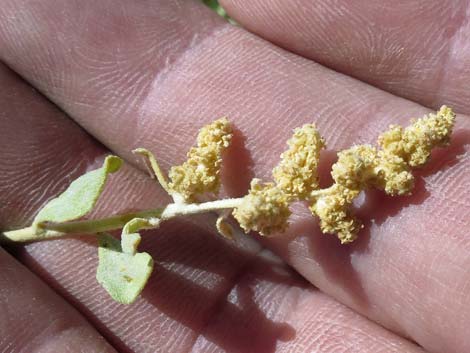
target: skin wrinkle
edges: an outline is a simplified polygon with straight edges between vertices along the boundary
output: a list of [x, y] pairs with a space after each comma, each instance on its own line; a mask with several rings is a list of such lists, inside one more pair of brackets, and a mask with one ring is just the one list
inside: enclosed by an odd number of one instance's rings
[[[321, 340], [340, 349], [345, 350], [351, 347], [356, 347], [358, 352], [375, 352], [395, 345], [401, 348], [400, 352], [404, 351], [422, 351], [408, 342], [404, 341], [382, 344], [381, 340], [376, 338], [379, 334], [366, 328], [362, 330], [351, 330], [348, 326], [348, 321], [358, 314], [348, 315], [341, 314], [341, 305], [332, 303], [325, 306], [320, 303], [327, 303], [326, 296], [319, 294], [312, 297], [312, 293], [317, 291], [313, 289], [305, 288], [283, 289], [281, 294], [272, 291], [278, 286], [274, 284], [267, 288], [260, 283], [253, 287], [257, 301], [261, 304], [260, 308], [267, 313], [268, 317], [277, 322], [285, 322], [293, 326], [296, 330], [296, 338], [308, 337], [307, 340], [300, 339], [295, 341], [277, 342], [276, 351], [313, 351], [324, 346], [317, 344], [315, 337], [321, 338]], [[297, 303], [293, 308], [291, 304], [283, 308], [281, 304], [277, 305], [279, 311], [273, 312], [269, 310], [272, 302], [278, 300], [285, 302], [292, 303], [290, 296], [293, 290], [302, 297], [301, 303]], [[196, 344], [194, 351], [220, 351], [215, 349], [211, 350], [207, 347], [214, 347], [202, 337]], [[258, 270], [254, 269], [245, 275], [245, 280], [239, 281], [239, 286], [243, 287], [245, 282], [251, 283], [250, 279]], [[256, 343], [252, 343], [251, 350], [240, 350], [243, 351], [256, 351]], [[313, 324], [310, 324], [311, 316], [318, 317]], [[312, 311], [305, 308], [317, 308]], [[333, 330], [325, 330], [329, 327], [333, 327]], [[272, 295], [266, 294], [267, 289]], [[237, 300], [235, 295], [232, 301]], [[345, 315], [349, 320], [344, 320]], [[237, 330], [234, 326], [231, 330]], [[257, 338], [252, 338], [256, 342]], [[384, 337], [383, 342], [387, 342]]]
[[[346, 324], [353, 318], [348, 314], [342, 313], [340, 304], [333, 303], [312, 314], [306, 313], [306, 315], [302, 315], [300, 320], [304, 321], [303, 316], [307, 316], [308, 325], [304, 325], [299, 334], [302, 334], [304, 330], [308, 332], [315, 326], [316, 335], [312, 339], [308, 341], [308, 345], [301, 351], [329, 351], [328, 348], [334, 347], [339, 350], [343, 351], [356, 351], [360, 352], [367, 351], [376, 352], [382, 349], [389, 351], [392, 346], [398, 347], [392, 351], [400, 352], [407, 349], [411, 349], [408, 342], [403, 341], [382, 345], [381, 340], [386, 342], [386, 338], [379, 337], [365, 327], [360, 329], [356, 328], [348, 329]], [[299, 305], [299, 309], [314, 305], [309, 297], [305, 295], [303, 303]], [[368, 342], [367, 348], [361, 346], [361, 342]], [[417, 351], [421, 351], [418, 347], [414, 347]], [[371, 336], [371, 340], [367, 339]]]
[[[32, 351], [33, 347], [37, 347], [59, 334], [63, 329], [74, 327], [87, 334], [90, 339], [83, 344], [90, 351], [111, 351], [110, 347], [96, 333], [78, 314], [53, 292], [15, 261], [4, 251], [0, 249], [0, 261], [2, 265], [2, 283], [7, 284], [3, 286], [4, 290], [0, 292], [1, 302], [4, 307], [3, 313], [11, 319], [0, 326], [3, 340], [7, 340], [11, 340], [16, 350]], [[19, 329], [20, 336], [9, 333], [9, 327], [15, 322], [18, 327], [14, 330]], [[42, 324], [36, 317], [46, 317], [50, 319]], [[10, 315], [9, 310], [13, 310], [16, 314]], [[1, 348], [5, 347], [5, 341], [3, 341]], [[68, 344], [72, 344], [69, 339]]]
[[444, 88], [444, 83], [452, 80], [448, 80], [449, 73], [448, 72], [449, 63], [455, 60], [453, 56], [455, 54], [454, 50], [457, 46], [458, 42], [457, 41], [458, 35], [462, 30], [464, 25], [469, 23], [468, 19], [470, 11], [467, 5], [467, 9], [463, 12], [461, 8], [457, 13], [457, 19], [454, 25], [455, 27], [450, 30], [450, 33], [446, 33], [445, 37], [447, 38], [446, 44], [446, 54], [444, 54], [443, 59], [440, 66], [441, 70], [436, 73], [438, 78], [436, 86], [435, 97], [431, 100], [434, 102], [440, 101], [445, 94], [443, 94]]
[[[465, 113], [470, 109], [465, 79], [462, 73], [468, 65], [468, 49], [454, 51], [454, 59], [463, 62], [460, 66], [448, 64], [449, 78], [441, 87], [441, 81], [434, 79], [441, 76], [438, 71], [442, 71], [451, 50], [447, 39], [468, 26], [468, 5], [466, 0], [454, 1], [418, 1], [398, 3], [392, 1], [365, 3], [338, 1], [333, 3], [326, 1], [314, 2], [302, 1], [296, 6], [277, 0], [271, 0], [269, 6], [256, 1], [243, 1], [223, 0], [222, 4], [232, 17], [253, 32], [300, 55], [310, 58], [336, 70], [352, 75], [398, 95], [414, 100], [429, 107], [438, 108], [443, 101], [452, 106], [458, 112]], [[374, 30], [375, 40], [371, 43], [363, 38], [370, 38], [366, 34], [368, 29]], [[291, 21], [286, 21], [293, 10], [297, 14], [295, 26]], [[435, 91], [442, 91], [438, 96]]]
[[[146, 98], [151, 90], [152, 85], [157, 85], [162, 81], [169, 70], [174, 67], [179, 60], [181, 56], [184, 56], [191, 51], [193, 47], [197, 47], [199, 42], [203, 42], [205, 39], [210, 38], [212, 31], [215, 31], [217, 27], [213, 27], [209, 32], [194, 33], [190, 39], [186, 40], [186, 44], [182, 45], [178, 42], [178, 46], [174, 45], [172, 40], [168, 39], [169, 46], [167, 51], [172, 52], [175, 54], [166, 57], [163, 66], [158, 66], [156, 70], [151, 70], [153, 77], [153, 79], [145, 83], [146, 88], [141, 90], [148, 93], [143, 93], [141, 98], [134, 104], [130, 105], [130, 106], [138, 107], [145, 106]], [[148, 131], [145, 121], [143, 121], [142, 116], [141, 109], [136, 111], [137, 115], [136, 124], [133, 128], [129, 129], [132, 133], [129, 140], [135, 140], [137, 136], [145, 135], [145, 131]], [[129, 105], [124, 103], [118, 100], [120, 106], [125, 107]], [[148, 70], [149, 69], [144, 70], [140, 69], [140, 74]], [[156, 45], [153, 51], [160, 50]], [[166, 130], [165, 124], [161, 129]], [[163, 35], [158, 32], [159, 37]], [[223, 22], [219, 21], [222, 26]], [[175, 30], [175, 36], [177, 33]], [[147, 75], [143, 75], [144, 78]]]
[[[29, 86], [20, 81], [19, 77], [0, 64], [0, 76], [3, 83], [9, 86], [9, 96], [0, 98], [0, 104], [7, 107], [1, 112], [3, 116], [0, 120], [0, 150], [7, 153], [2, 161], [0, 208], [0, 223], [6, 226], [17, 227], [25, 223], [50, 196], [59, 192], [63, 186], [82, 173], [94, 155], [101, 154], [100, 145], [95, 142], [84, 143], [79, 147], [70, 145], [66, 146], [56, 143], [56, 135], [67, 134], [78, 127], [73, 122], [62, 121], [58, 124], [55, 119], [62, 114], [59, 110], [52, 106], [45, 105], [41, 96]], [[82, 131], [74, 135], [75, 141], [85, 141], [87, 137], [86, 133]], [[35, 134], [25, 134], [21, 132], [23, 126], [27, 126]], [[8, 117], [17, 115], [12, 125], [8, 124]], [[21, 95], [25, 95], [26, 104], [18, 101]], [[22, 139], [25, 143], [20, 147], [14, 143]], [[76, 156], [79, 162], [71, 163], [71, 156]], [[20, 152], [23, 156], [19, 163], [17, 156]], [[48, 149], [39, 148], [47, 142]], [[15, 194], [16, 202], [11, 201]], [[50, 177], [56, 174], [56, 179]], [[33, 194], [38, 196], [31, 199]], [[45, 183], [48, 178], [49, 182]]]
[[36, 337], [26, 342], [24, 349], [25, 352], [29, 351], [32, 352], [39, 352], [42, 350], [41, 347], [50, 346], [54, 346], [54, 344], [58, 343], [62, 334], [68, 331], [73, 330], [78, 328], [72, 326], [68, 323], [64, 324], [63, 320], [56, 318], [55, 320], [51, 320], [47, 321], [45, 325], [41, 327], [41, 330], [37, 333]]
[[[166, 140], [167, 147], [165, 153], [166, 158], [163, 162], [167, 159], [173, 163], [184, 159], [182, 154], [184, 150], [176, 147], [183, 143], [188, 150], [192, 143], [186, 137], [188, 128], [194, 131], [200, 126], [204, 125], [207, 121], [207, 117], [196, 117], [190, 121], [190, 124], [180, 131], [178, 125], [171, 119], [165, 119], [160, 112], [164, 107], [164, 111], [171, 109], [166, 103], [167, 99], [164, 90], [162, 95], [161, 87], [165, 86], [166, 82], [173, 80], [173, 77], [182, 75], [180, 66], [192, 61], [193, 57], [202, 55], [206, 52], [213, 56], [219, 40], [221, 38], [225, 40], [226, 33], [234, 32], [230, 26], [225, 26], [213, 31], [212, 36], [208, 36], [197, 45], [185, 50], [173, 64], [167, 71], [162, 71], [162, 75], [157, 75], [152, 84], [152, 88], [147, 96], [140, 109], [138, 123], [141, 127], [141, 136], [148, 141], [149, 145], [160, 145], [161, 143], [154, 138], [154, 128], [151, 127], [155, 122], [155, 117], [162, 116], [158, 121], [162, 123], [161, 130], [170, 132], [172, 138]], [[190, 112], [193, 108], [190, 102], [185, 111]], [[165, 150], [164, 146], [160, 147], [155, 150]], [[171, 165], [169, 162], [164, 164]], [[187, 122], [181, 122], [186, 125]], [[185, 134], [180, 133], [185, 131]]]
[[205, 321], [201, 326], [199, 331], [199, 335], [195, 337], [190, 349], [188, 349], [188, 352], [192, 352], [198, 340], [199, 336], [203, 336], [205, 331], [207, 331], [208, 327], [212, 325], [215, 319], [223, 312], [224, 308], [227, 304], [230, 294], [234, 288], [238, 286], [240, 281], [248, 274], [250, 274], [249, 270], [259, 262], [257, 258], [264, 248], [260, 248], [253, 256], [250, 261], [247, 262], [234, 273], [229, 281], [229, 285], [220, 295], [219, 299], [214, 302], [212, 308], [209, 312]]
[[[72, 83], [77, 75], [72, 74], [78, 69], [79, 71], [92, 69], [83, 64], [91, 60], [95, 61], [96, 69], [101, 70], [102, 66], [96, 64], [102, 61], [102, 55], [105, 54], [105, 57], [111, 57], [109, 53], [106, 52], [102, 46], [98, 47], [99, 44], [95, 38], [101, 37], [95, 33], [93, 35], [81, 37], [80, 40], [72, 41], [71, 46], [75, 52], [79, 54], [78, 57], [82, 59], [79, 63], [75, 62], [68, 64], [64, 61], [58, 61], [56, 60], [48, 63], [48, 67], [54, 67], [54, 70], [47, 70], [55, 75], [68, 72], [72, 75]], [[167, 54], [164, 56], [166, 65], [172, 66], [173, 61], [178, 60], [179, 55], [183, 55], [186, 51], [191, 49], [191, 46], [197, 46], [197, 41], [210, 36], [213, 30], [217, 30], [218, 26], [225, 25], [222, 20], [215, 17], [210, 23], [210, 25], [205, 24], [201, 26], [199, 34], [197, 33], [192, 33], [192, 36], [187, 39], [185, 44], [178, 40], [178, 45], [174, 45], [171, 40], [167, 48], [153, 45], [153, 42], [160, 42], [156, 40], [144, 42], [145, 45], [150, 42], [152, 46], [151, 48], [153, 48], [143, 52], [149, 54], [152, 52], [163, 53]], [[162, 57], [162, 53], [156, 56], [159, 60], [154, 60], [150, 63], [145, 65], [140, 71], [141, 77], [141, 81], [146, 78], [145, 87], [141, 87], [140, 91], [142, 92], [147, 91], [149, 86], [148, 76], [151, 75], [157, 77], [165, 74], [165, 66], [159, 68]], [[48, 80], [44, 82], [43, 77], [34, 77], [33, 80], [36, 85], [49, 97], [61, 97], [60, 94], [61, 89], [56, 89], [59, 87], [63, 87], [63, 84], [52, 84], [48, 85]], [[60, 20], [58, 17], [56, 22], [53, 22], [54, 32], [61, 32], [61, 30], [71, 30], [77, 26], [65, 17], [64, 21], [61, 16]], [[76, 114], [76, 109], [68, 109], [76, 105], [74, 100], [73, 104], [67, 104], [68, 108], [67, 110], [71, 117], [84, 126], [88, 126], [88, 130], [93, 131], [88, 124], [90, 122], [80, 119], [81, 114]], [[119, 87], [117, 91], [118, 93], [122, 90], [119, 76], [116, 81], [112, 74], [109, 79], [111, 83], [102, 88], [96, 87], [100, 90], [110, 91], [110, 86]], [[155, 32], [156, 38], [162, 38], [172, 32], [176, 35], [179, 34], [178, 30], [182, 27], [180, 22], [178, 22], [178, 27], [164, 33]], [[132, 57], [132, 60], [128, 60], [131, 67], [139, 67], [140, 63], [139, 58], [143, 55], [141, 50], [139, 50], [139, 56], [135, 57]], [[88, 89], [85, 89], [81, 97], [82, 102], [78, 102], [81, 104], [86, 104], [88, 100], [93, 99], [87, 92]], [[86, 26], [86, 22], [90, 17], [88, 13], [84, 12], [79, 22], [80, 26]], [[47, 59], [61, 57], [61, 55], [48, 55], [43, 59]], [[109, 110], [110, 106], [106, 104], [106, 100], [101, 102], [101, 106]], [[85, 51], [82, 48], [87, 48], [88, 55], [84, 58], [80, 53]], [[121, 99], [114, 94], [110, 97], [115, 101], [120, 101]], [[90, 56], [92, 53], [99, 57], [98, 62]], [[124, 5], [124, 1], [122, 1], [121, 11], [125, 14]], [[170, 17], [164, 18], [170, 22], [177, 22]], [[119, 107], [127, 107], [133, 105], [119, 104]], [[62, 109], [65, 106], [60, 102], [56, 102]], [[130, 133], [130, 140], [135, 139], [135, 135]], [[134, 48], [129, 48], [129, 45], [126, 46], [127, 51], [131, 50], [134, 51]], [[90, 50], [89, 46], [94, 46], [95, 52]], [[123, 48], [121, 51], [121, 57], [125, 57]], [[117, 25], [120, 21], [119, 19], [111, 25]], [[128, 130], [133, 133], [137, 130], [132, 128]], [[34, 72], [46, 72], [46, 70], [36, 70]], [[36, 62], [43, 63], [45, 60], [36, 60]], [[113, 134], [112, 128], [108, 133], [108, 135]], [[141, 100], [145, 99], [145, 95], [143, 92]], [[178, 7], [183, 8], [175, 2], [174, 4]], [[135, 94], [128, 94], [127, 97], [133, 96]], [[103, 24], [100, 29], [106, 29]], [[140, 107], [140, 103], [133, 106]], [[116, 111], [117, 115], [123, 111]], [[99, 115], [99, 110], [94, 115]], [[134, 41], [128, 41], [133, 45]], [[127, 153], [127, 157], [130, 157], [130, 153]], [[39, 10], [37, 12], [43, 16]], [[186, 36], [178, 36], [179, 37], [184, 38]], [[70, 68], [75, 66], [75, 70]], [[110, 70], [115, 70], [112, 66]], [[56, 88], [51, 91], [51, 87]], [[204, 5], [198, 5], [202, 8]], [[161, 17], [165, 15], [156, 15]], [[112, 149], [114, 146], [108, 146]], [[52, 24], [48, 21], [48, 25]], [[143, 40], [139, 40], [138, 44]], [[145, 75], [141, 75], [143, 71]], [[189, 28], [184, 31], [189, 31]], [[132, 34], [127, 36], [127, 37], [132, 36]], [[94, 93], [91, 94], [94, 98]], [[103, 95], [106, 99], [106, 94]], [[126, 9], [130, 7], [127, 5]], [[193, 17], [195, 14], [191, 14]], [[149, 65], [151, 69], [149, 71]]]
[[[187, 46], [179, 49], [180, 55], [172, 61], [166, 60], [164, 66], [157, 72], [152, 81], [148, 85], [148, 91], [145, 98], [141, 99], [141, 104], [134, 105], [140, 107], [136, 115], [137, 117], [135, 126], [132, 130], [135, 135], [129, 140], [136, 140], [136, 136], [140, 136], [145, 139], [152, 141], [149, 137], [149, 133], [153, 129], [149, 129], [149, 125], [154, 123], [154, 119], [149, 119], [147, 114], [145, 114], [148, 108], [148, 104], [145, 103], [152, 94], [153, 87], [159, 86], [164, 84], [165, 78], [172, 70], [174, 71], [177, 66], [179, 61], [190, 54], [194, 49], [200, 45], [203, 45], [204, 41], [209, 40], [213, 32], [205, 34], [206, 38], [199, 39], [199, 36], [195, 35]], [[176, 128], [169, 123], [163, 123], [161, 129], [171, 134], [171, 136], [178, 136], [180, 135], [172, 131]], [[162, 160], [162, 164], [167, 166], [167, 170], [170, 163], [166, 160], [170, 160], [171, 156], [165, 156], [166, 158]]]
[[[382, 102], [376, 105], [380, 106], [382, 110], [386, 110], [388, 106], [388, 105], [384, 107], [385, 100], [381, 98], [380, 101]], [[320, 127], [321, 131], [327, 133], [332, 130], [332, 129]], [[279, 142], [279, 146], [283, 145], [282, 138], [277, 138], [276, 136], [275, 140]], [[324, 124], [327, 122], [326, 119], [321, 119], [321, 115], [320, 118], [320, 123]], [[272, 154], [273, 152], [271, 148], [269, 151], [266, 151], [266, 154]], [[370, 114], [363, 114], [364, 118], [365, 118], [369, 115], [373, 115], [373, 113], [368, 113]], [[240, 124], [244, 124], [240, 127], [244, 127], [245, 123], [242, 121], [240, 121]], [[342, 128], [345, 129], [347, 124], [343, 124]], [[401, 114], [400, 118], [404, 121], [405, 121], [403, 116]], [[286, 139], [288, 135], [288, 129], [286, 129]], [[333, 137], [330, 136], [326, 136], [328, 140], [329, 139]], [[247, 142], [248, 146], [250, 146], [250, 142], [248, 140]], [[299, 82], [302, 86], [304, 85], [300, 80]], [[312, 114], [303, 114], [304, 116], [307, 115], [307, 116]], [[179, 69], [176, 73], [174, 74], [179, 74]], [[341, 124], [335, 123], [336, 126]], [[256, 119], [256, 116], [251, 119]], [[422, 109], [419, 111], [424, 112]], [[307, 87], [307, 84], [305, 84], [305, 87]], [[359, 107], [355, 107], [357, 111], [357, 109]], [[333, 110], [330, 107], [329, 110]], [[356, 114], [360, 116], [362, 115], [360, 114]], [[292, 122], [288, 124], [292, 125]], [[258, 124], [254, 125], [258, 127]], [[254, 151], [255, 154], [258, 151]], [[352, 96], [352, 92], [351, 90], [351, 94]], [[262, 160], [262, 158], [259, 159]], [[351, 111], [353, 110], [352, 108]]]

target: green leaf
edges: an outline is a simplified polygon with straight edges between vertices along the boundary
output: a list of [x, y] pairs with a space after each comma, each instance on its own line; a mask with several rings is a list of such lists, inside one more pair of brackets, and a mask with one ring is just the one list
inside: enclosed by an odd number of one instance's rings
[[154, 228], [159, 225], [152, 225], [149, 219], [143, 218], [133, 218], [123, 227], [121, 237], [121, 242], [122, 252], [132, 255], [136, 254], [137, 248], [141, 241], [141, 237], [138, 231], [142, 229]]
[[106, 181], [109, 174], [118, 171], [122, 164], [122, 160], [116, 156], [107, 156], [104, 162], [103, 167], [84, 174], [70, 184], [70, 186], [60, 195], [56, 198], [50, 201], [45, 207], [40, 210], [33, 223], [33, 227], [37, 230], [39, 223], [47, 221], [54, 222], [64, 222], [74, 220], [82, 217], [91, 211], [95, 205], [98, 198], [103, 190]]
[[205, 4], [212, 9], [217, 10], [220, 5], [219, 4], [218, 0], [202, 0], [204, 4]]
[[137, 253], [134, 255], [122, 252], [121, 244], [119, 240], [107, 234], [99, 236], [99, 263], [96, 277], [98, 281], [106, 290], [114, 300], [123, 304], [129, 304], [134, 302], [143, 289], [153, 269], [153, 258], [147, 253]]
[[236, 22], [231, 19], [226, 12], [224, 8], [220, 5], [218, 0], [202, 0], [202, 2], [210, 8], [214, 10], [216, 13], [222, 17], [223, 17], [233, 24], [236, 24]]

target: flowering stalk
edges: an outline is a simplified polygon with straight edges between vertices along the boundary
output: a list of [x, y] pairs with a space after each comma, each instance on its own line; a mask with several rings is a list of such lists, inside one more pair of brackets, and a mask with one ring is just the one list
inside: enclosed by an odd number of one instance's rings
[[[421, 166], [427, 162], [434, 147], [448, 145], [456, 116], [449, 107], [444, 106], [435, 114], [430, 114], [413, 122], [409, 127], [392, 126], [378, 138], [379, 148], [369, 145], [358, 145], [338, 153], [338, 160], [332, 167], [333, 185], [325, 189], [319, 189], [318, 165], [321, 151], [326, 145], [314, 124], [307, 124], [295, 130], [279, 163], [273, 170], [273, 181], [269, 182], [253, 179], [247, 195], [241, 198], [199, 202], [200, 198], [208, 194], [216, 195], [220, 187], [220, 172], [223, 151], [229, 146], [232, 136], [232, 129], [227, 119], [222, 118], [202, 128], [197, 136], [197, 145], [189, 150], [187, 159], [182, 165], [171, 167], [167, 177], [150, 151], [140, 148], [134, 151], [144, 157], [154, 176], [165, 191], [173, 198], [173, 202], [161, 208], [94, 220], [79, 220], [93, 209], [109, 175], [119, 170], [123, 160], [115, 156], [107, 156], [103, 166], [76, 179], [63, 194], [52, 200], [38, 213], [31, 226], [23, 229], [3, 232], [3, 239], [19, 242], [55, 238], [71, 234], [84, 233], [95, 234], [99, 239], [99, 260], [97, 279], [114, 299], [122, 303], [132, 303], [141, 292], [153, 268], [153, 260], [149, 254], [136, 252], [140, 241], [140, 230], [158, 228], [161, 222], [175, 217], [207, 212], [219, 212], [216, 227], [220, 234], [231, 238], [232, 230], [227, 220], [230, 212], [245, 232], [255, 231], [263, 235], [285, 232], [290, 214], [289, 205], [295, 201], [306, 201], [312, 213], [319, 217], [322, 233], [336, 233], [342, 243], [354, 241], [363, 224], [352, 215], [351, 206], [354, 199], [363, 190], [370, 187], [382, 189], [389, 195], [403, 195], [411, 193], [414, 183], [412, 168]], [[121, 241], [117, 240], [105, 232], [122, 228]]]

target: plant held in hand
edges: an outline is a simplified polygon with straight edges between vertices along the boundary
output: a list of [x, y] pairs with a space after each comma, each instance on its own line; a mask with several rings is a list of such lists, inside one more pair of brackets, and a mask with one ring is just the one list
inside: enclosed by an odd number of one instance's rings
[[[230, 198], [204, 202], [200, 201], [203, 196], [217, 195], [220, 185], [220, 172], [223, 152], [229, 145], [233, 134], [228, 119], [222, 118], [202, 128], [197, 138], [197, 145], [189, 151], [188, 158], [182, 165], [171, 167], [167, 178], [152, 153], [145, 149], [140, 148], [134, 151], [145, 158], [158, 182], [172, 198], [173, 202], [161, 208], [91, 220], [79, 220], [93, 209], [110, 174], [117, 172], [123, 163], [117, 156], [107, 156], [102, 167], [79, 177], [59, 196], [48, 203], [36, 216], [31, 227], [3, 232], [3, 239], [17, 242], [49, 239], [71, 234], [89, 233], [97, 235], [99, 247], [99, 263], [96, 278], [115, 300], [121, 303], [133, 303], [143, 289], [152, 271], [153, 261], [149, 254], [137, 251], [141, 238], [139, 230], [157, 228], [164, 221], [173, 217], [213, 211], [232, 210], [233, 216], [245, 232], [255, 231], [263, 235], [285, 232], [290, 214], [289, 205], [295, 201], [306, 201], [312, 213], [319, 217], [321, 230], [325, 233], [336, 233], [342, 243], [353, 242], [363, 224], [351, 214], [351, 204], [363, 189], [370, 187], [382, 189], [389, 195], [405, 195], [413, 191], [414, 179], [410, 169], [424, 165], [429, 160], [432, 148], [448, 145], [456, 116], [449, 107], [444, 106], [435, 114], [430, 114], [413, 122], [409, 127], [392, 126], [378, 138], [378, 148], [370, 145], [358, 145], [338, 153], [338, 160], [332, 167], [333, 186], [323, 189], [319, 188], [318, 168], [320, 152], [326, 145], [314, 124], [308, 124], [296, 129], [288, 144], [289, 148], [281, 156], [281, 161], [273, 170], [273, 181], [268, 183], [254, 178], [247, 195], [241, 198]], [[223, 236], [230, 237], [233, 230], [226, 220], [227, 213], [223, 211], [217, 220], [216, 227]], [[122, 228], [120, 241], [106, 232]]]

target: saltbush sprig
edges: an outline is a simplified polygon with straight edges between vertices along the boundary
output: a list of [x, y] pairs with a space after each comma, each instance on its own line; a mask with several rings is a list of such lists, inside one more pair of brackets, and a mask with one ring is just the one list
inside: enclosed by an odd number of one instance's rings
[[[203, 202], [199, 201], [218, 194], [220, 186], [220, 173], [223, 152], [229, 147], [232, 137], [232, 129], [228, 120], [222, 118], [202, 128], [197, 136], [197, 145], [189, 150], [187, 160], [181, 165], [172, 167], [166, 177], [152, 152], [142, 148], [133, 151], [144, 157], [157, 181], [172, 198], [173, 202], [161, 208], [91, 220], [79, 220], [93, 209], [110, 174], [117, 172], [123, 163], [117, 156], [107, 156], [102, 167], [79, 177], [60, 195], [44, 206], [35, 217], [32, 226], [23, 229], [3, 232], [3, 240], [19, 242], [55, 238], [67, 235], [88, 233], [98, 235], [99, 261], [97, 272], [97, 280], [116, 301], [127, 304], [134, 302], [143, 289], [153, 269], [153, 259], [148, 253], [138, 251], [141, 230], [158, 228], [163, 221], [179, 216], [208, 212], [220, 212], [215, 228], [224, 236], [231, 237], [232, 229], [227, 220], [231, 211], [234, 218], [245, 232], [255, 231], [263, 235], [286, 232], [290, 214], [289, 205], [295, 201], [304, 201], [319, 219], [322, 233], [336, 233], [342, 244], [354, 241], [363, 225], [352, 213], [352, 203], [362, 190], [372, 187], [381, 189], [390, 195], [403, 195], [411, 193], [414, 183], [412, 169], [423, 165], [430, 159], [431, 150], [435, 147], [448, 145], [456, 116], [449, 107], [444, 106], [435, 114], [430, 114], [413, 122], [406, 128], [394, 125], [378, 137], [378, 148], [371, 145], [357, 145], [338, 153], [338, 160], [332, 167], [333, 186], [320, 190], [318, 171], [321, 150], [325, 147], [325, 142], [314, 124], [307, 124], [295, 130], [279, 163], [273, 170], [273, 181], [252, 180], [247, 196]], [[117, 229], [122, 229], [120, 241], [107, 233]]]

